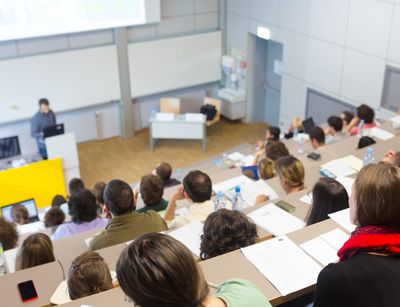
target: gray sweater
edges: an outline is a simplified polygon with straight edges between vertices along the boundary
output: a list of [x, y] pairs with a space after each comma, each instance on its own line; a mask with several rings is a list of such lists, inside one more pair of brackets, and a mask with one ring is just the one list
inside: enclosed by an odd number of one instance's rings
[[56, 125], [56, 118], [55, 114], [51, 109], [47, 114], [40, 112], [38, 112], [32, 117], [31, 122], [31, 135], [33, 138], [40, 139], [43, 137], [43, 130], [48, 127], [50, 127]]

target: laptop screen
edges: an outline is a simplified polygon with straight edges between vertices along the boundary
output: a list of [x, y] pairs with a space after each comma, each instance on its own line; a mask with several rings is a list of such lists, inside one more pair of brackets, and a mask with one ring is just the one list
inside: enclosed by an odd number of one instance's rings
[[312, 117], [309, 118], [304, 121], [303, 122], [304, 132], [308, 134], [310, 133], [311, 129], [315, 127], [315, 125], [314, 121]]
[[13, 157], [17, 156], [21, 154], [18, 136], [12, 136], [14, 137], [9, 137], [0, 139], [0, 159], [4, 159]]
[[34, 199], [31, 199], [24, 201], [10, 205], [5, 206], [1, 208], [2, 216], [7, 220], [11, 222], [12, 222], [12, 218], [11, 213], [12, 208], [16, 206], [24, 206], [28, 211], [30, 220], [31, 219], [35, 219], [38, 217], [38, 213], [36, 205]]

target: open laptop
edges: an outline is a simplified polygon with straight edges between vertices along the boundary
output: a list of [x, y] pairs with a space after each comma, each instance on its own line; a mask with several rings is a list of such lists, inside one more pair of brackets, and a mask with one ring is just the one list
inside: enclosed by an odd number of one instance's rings
[[52, 137], [54, 136], [61, 135], [65, 133], [64, 128], [64, 124], [59, 124], [52, 126], [45, 128], [44, 128], [43, 132], [44, 138]]
[[11, 136], [13, 137], [9, 137], [0, 139], [0, 160], [2, 159], [6, 159], [15, 157], [21, 155], [19, 140], [18, 136]]
[[312, 117], [309, 118], [303, 121], [303, 125], [304, 131], [306, 134], [309, 134], [312, 128], [314, 128], [316, 126], [314, 121]]
[[2, 207], [1, 210], [2, 216], [7, 220], [11, 222], [12, 222], [12, 218], [11, 213], [12, 208], [16, 206], [23, 206], [28, 210], [30, 222], [34, 222], [39, 221], [38, 214], [38, 210], [34, 199], [29, 199], [21, 202], [8, 205]]

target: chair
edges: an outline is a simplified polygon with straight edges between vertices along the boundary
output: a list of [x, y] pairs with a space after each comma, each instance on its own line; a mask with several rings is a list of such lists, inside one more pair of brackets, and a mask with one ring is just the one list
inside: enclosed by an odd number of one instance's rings
[[206, 124], [208, 127], [220, 121], [221, 115], [221, 108], [222, 102], [221, 100], [208, 97], [205, 97], [204, 100], [203, 105], [212, 105], [216, 107], [217, 112], [215, 116], [212, 120], [206, 122]]
[[180, 114], [180, 104], [181, 100], [178, 98], [161, 98], [160, 101], [160, 112], [165, 113], [169, 113]]

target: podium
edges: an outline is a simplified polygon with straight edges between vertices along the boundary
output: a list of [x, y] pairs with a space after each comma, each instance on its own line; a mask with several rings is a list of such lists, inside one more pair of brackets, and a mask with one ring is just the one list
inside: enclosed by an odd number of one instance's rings
[[48, 159], [61, 158], [63, 167], [64, 179], [67, 192], [68, 190], [68, 184], [71, 179], [75, 177], [81, 178], [80, 177], [79, 161], [76, 141], [74, 133], [68, 133], [64, 134], [51, 137], [45, 139], [46, 149], [47, 149]]

